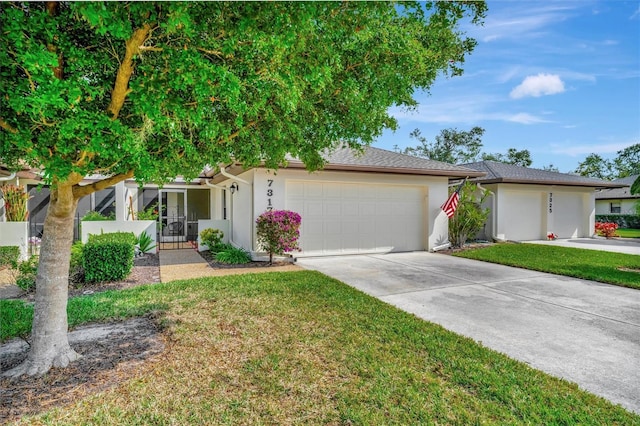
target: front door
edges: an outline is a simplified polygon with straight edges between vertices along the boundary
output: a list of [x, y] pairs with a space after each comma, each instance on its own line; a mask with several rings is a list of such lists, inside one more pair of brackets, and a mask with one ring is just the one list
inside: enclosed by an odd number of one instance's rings
[[164, 190], [160, 190], [160, 215], [161, 227], [160, 238], [161, 242], [172, 242], [174, 243], [186, 241], [187, 224], [186, 221], [186, 190], [182, 190], [178, 189], [174, 190], [170, 189]]

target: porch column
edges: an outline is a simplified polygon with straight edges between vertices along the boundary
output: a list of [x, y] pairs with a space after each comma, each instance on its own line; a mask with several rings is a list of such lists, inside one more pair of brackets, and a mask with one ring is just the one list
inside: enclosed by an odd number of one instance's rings
[[126, 219], [127, 203], [125, 187], [124, 181], [115, 184], [115, 194], [116, 206], [115, 204], [116, 221], [125, 221]]

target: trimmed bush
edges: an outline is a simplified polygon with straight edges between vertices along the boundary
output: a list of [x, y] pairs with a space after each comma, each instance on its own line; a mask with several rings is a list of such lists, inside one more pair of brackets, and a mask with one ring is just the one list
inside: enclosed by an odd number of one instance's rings
[[16, 279], [16, 285], [26, 292], [28, 293], [34, 291], [36, 286], [36, 282], [38, 263], [39, 261], [37, 256], [31, 256], [28, 260], [18, 263], [17, 266], [18, 273]]
[[206, 228], [200, 232], [200, 236], [202, 243], [208, 247], [210, 252], [214, 253], [219, 252], [224, 250], [225, 246], [222, 241], [224, 236], [223, 230], [216, 229], [210, 228]]
[[16, 264], [20, 255], [20, 251], [18, 246], [0, 246], [0, 269], [6, 267], [10, 267]]
[[69, 282], [76, 285], [84, 283], [83, 252], [84, 245], [81, 241], [77, 241], [73, 243], [71, 249], [71, 253], [69, 275]]
[[623, 228], [640, 229], [640, 215], [617, 215], [614, 214], [610, 215], [596, 215], [595, 222], [609, 222], [616, 223], [619, 228]]
[[120, 232], [95, 235], [90, 235], [87, 243], [83, 249], [83, 265], [86, 282], [104, 282], [121, 280], [127, 277], [132, 270], [135, 251], [135, 246], [137, 239], [133, 233]]

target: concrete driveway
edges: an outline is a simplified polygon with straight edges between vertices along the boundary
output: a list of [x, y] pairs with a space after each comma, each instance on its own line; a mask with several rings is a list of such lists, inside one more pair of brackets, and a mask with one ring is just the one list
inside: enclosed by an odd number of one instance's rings
[[304, 268], [318, 270], [399, 308], [480, 342], [484, 345], [553, 375], [579, 384], [582, 388], [620, 404], [630, 410], [640, 413], [640, 291], [582, 280], [427, 252], [309, 258], [298, 259], [298, 264]]
[[572, 238], [570, 239], [560, 239], [552, 241], [543, 240], [529, 241], [525, 241], [528, 243], [550, 245], [605, 251], [638, 255], [640, 255], [640, 239], [622, 238], [607, 239], [601, 238]]

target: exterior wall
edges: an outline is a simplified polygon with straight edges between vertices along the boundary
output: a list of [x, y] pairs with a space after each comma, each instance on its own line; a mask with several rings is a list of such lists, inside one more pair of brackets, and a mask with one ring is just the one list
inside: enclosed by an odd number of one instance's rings
[[18, 246], [20, 250], [20, 260], [26, 260], [28, 256], [29, 245], [28, 244], [29, 239], [28, 228], [28, 222], [0, 222], [0, 246]]
[[[144, 232], [145, 232], [153, 239], [153, 245], [157, 245], [156, 238], [156, 222], [151, 220], [143, 220], [139, 221], [84, 221], [81, 226], [82, 242], [86, 244], [89, 234], [95, 234], [119, 232], [132, 232], [137, 236]], [[155, 247], [150, 251], [154, 252], [158, 249]]]
[[635, 208], [636, 204], [639, 199], [602, 199], [598, 200], [595, 200], [596, 215], [603, 215], [618, 214], [616, 213], [611, 213], [610, 208], [610, 203], [619, 203], [621, 208], [620, 214], [636, 214], [636, 210]]
[[[368, 184], [403, 185], [423, 186], [425, 197], [424, 227], [426, 231], [424, 249], [432, 249], [448, 241], [448, 219], [440, 207], [448, 195], [447, 185], [449, 178], [441, 177], [348, 172], [325, 171], [310, 173], [304, 170], [291, 170], [283, 169], [276, 172], [265, 169], [255, 169], [253, 180], [254, 203], [251, 217], [241, 216], [247, 225], [254, 232], [254, 225], [256, 218], [270, 207], [274, 209], [290, 209], [286, 204], [286, 181], [337, 182]], [[255, 236], [253, 236], [252, 244], [253, 250], [257, 250], [255, 243]], [[238, 198], [234, 198], [234, 209], [237, 210]], [[236, 222], [233, 226], [235, 230], [241, 225]], [[234, 220], [241, 217], [234, 215]], [[232, 197], [237, 197], [237, 193]], [[243, 187], [241, 183], [241, 192]]]
[[495, 193], [495, 202], [491, 202], [492, 211], [489, 218], [489, 223], [486, 229], [487, 237], [504, 240], [524, 241], [538, 239], [545, 239], [548, 233], [553, 232], [561, 238], [586, 237], [592, 236], [595, 222], [595, 194], [593, 188], [578, 188], [540, 185], [529, 185], [499, 184], [486, 187]]
[[254, 228], [255, 218], [253, 213], [254, 209], [254, 189], [255, 185], [254, 178], [254, 170], [249, 170], [232, 179], [224, 182], [224, 185], [229, 186], [234, 182], [238, 184], [238, 188], [234, 194], [227, 190], [227, 214], [231, 221], [230, 238], [230, 244], [250, 250], [253, 250], [255, 238], [254, 237]]

